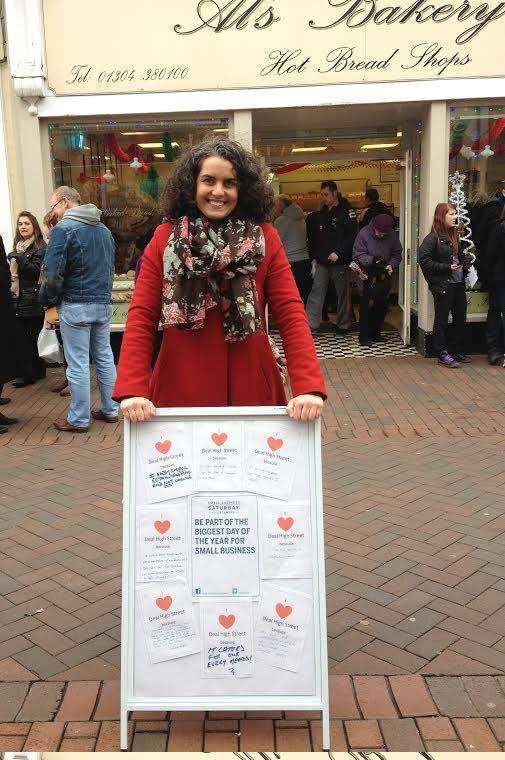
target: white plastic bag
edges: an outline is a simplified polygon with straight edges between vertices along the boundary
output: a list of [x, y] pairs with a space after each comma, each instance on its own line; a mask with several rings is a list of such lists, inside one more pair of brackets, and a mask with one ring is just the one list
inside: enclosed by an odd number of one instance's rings
[[469, 269], [466, 278], [466, 287], [472, 290], [478, 280], [478, 275], [476, 269], [472, 264]]
[[56, 331], [45, 323], [38, 337], [37, 345], [39, 357], [47, 363], [63, 363], [64, 358], [62, 350], [57, 338]]

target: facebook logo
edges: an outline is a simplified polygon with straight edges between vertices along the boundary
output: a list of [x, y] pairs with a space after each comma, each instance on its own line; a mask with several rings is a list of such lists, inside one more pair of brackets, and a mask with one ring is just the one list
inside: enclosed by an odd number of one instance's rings
[[201, 588], [195, 588], [194, 593], [198, 595], [199, 594], [201, 594]]

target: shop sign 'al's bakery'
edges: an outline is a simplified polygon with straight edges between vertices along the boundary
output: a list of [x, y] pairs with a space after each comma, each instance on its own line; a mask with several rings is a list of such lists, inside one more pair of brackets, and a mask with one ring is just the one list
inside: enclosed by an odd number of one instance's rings
[[43, 0], [49, 86], [57, 94], [91, 94], [241, 88], [379, 81], [505, 76], [505, 61], [500, 52], [505, 31], [505, 0], [295, 0], [142, 0], [88, 0], [76, 15], [76, 4], [59, 0]]

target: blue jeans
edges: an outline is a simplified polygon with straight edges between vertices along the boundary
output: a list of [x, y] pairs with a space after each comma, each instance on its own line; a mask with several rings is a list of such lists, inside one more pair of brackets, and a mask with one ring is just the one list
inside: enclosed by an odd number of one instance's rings
[[90, 390], [89, 359], [90, 355], [95, 365], [101, 397], [101, 409], [106, 416], [115, 417], [118, 413], [118, 404], [111, 397], [116, 377], [116, 370], [110, 343], [110, 320], [113, 306], [103, 304], [62, 302], [58, 308], [60, 328], [67, 367], [66, 373], [71, 393], [71, 400], [68, 417], [68, 422], [76, 427], [88, 427], [90, 420]]

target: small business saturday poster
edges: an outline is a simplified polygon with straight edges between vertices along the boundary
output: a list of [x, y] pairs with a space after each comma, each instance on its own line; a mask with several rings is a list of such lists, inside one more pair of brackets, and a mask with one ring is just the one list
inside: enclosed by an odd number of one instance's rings
[[192, 457], [193, 427], [192, 423], [178, 422], [165, 424], [156, 427], [156, 433], [140, 434], [139, 445], [139, 452], [142, 466], [146, 480], [147, 500], [152, 503], [172, 499], [190, 494], [193, 490], [193, 464]]
[[243, 486], [244, 426], [242, 422], [232, 421], [218, 422], [198, 422], [195, 426], [195, 461], [197, 484], [197, 491], [228, 491], [241, 490]]
[[183, 579], [176, 579], [161, 585], [139, 588], [137, 592], [141, 611], [147, 651], [151, 663], [157, 663], [197, 653], [201, 650], [200, 640], [198, 636], [192, 601], [190, 597], [187, 582]]
[[248, 432], [248, 436], [246, 456], [246, 475], [245, 488], [256, 493], [275, 498], [286, 499], [290, 497], [300, 453], [302, 431], [298, 425], [273, 420], [269, 422], [256, 422], [252, 424]]
[[240, 678], [252, 676], [253, 670], [252, 635], [252, 600], [244, 600], [239, 602], [217, 601], [203, 601], [200, 606], [201, 612], [202, 647], [202, 678]]
[[251, 494], [242, 493], [225, 496], [195, 496], [191, 498], [192, 590], [193, 596], [223, 595], [238, 596], [257, 596], [259, 592], [259, 573], [257, 507], [256, 497]]
[[255, 626], [254, 645], [255, 656], [267, 662], [274, 667], [294, 672], [299, 671], [304, 646], [308, 631], [308, 627], [312, 618], [312, 601], [309, 595], [281, 588], [264, 582]]
[[163, 507], [137, 511], [137, 582], [149, 582], [164, 581], [174, 577], [187, 577], [187, 504], [185, 500]]
[[309, 578], [312, 574], [312, 564], [310, 534], [310, 524], [308, 514], [308, 505], [300, 503], [291, 503], [260, 500], [259, 505], [260, 522], [261, 572], [261, 578]]

